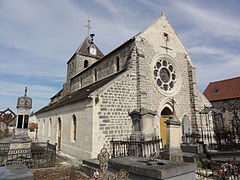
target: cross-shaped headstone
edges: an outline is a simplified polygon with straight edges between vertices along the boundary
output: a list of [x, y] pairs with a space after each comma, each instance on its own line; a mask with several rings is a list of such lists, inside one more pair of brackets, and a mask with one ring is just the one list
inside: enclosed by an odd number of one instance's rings
[[124, 180], [128, 179], [128, 172], [126, 170], [122, 169], [118, 172], [114, 173], [109, 173], [111, 172], [107, 171], [108, 167], [108, 161], [110, 157], [110, 154], [108, 153], [106, 148], [102, 148], [100, 154], [99, 152], [97, 159], [98, 157], [99, 162], [100, 170], [97, 178], [95, 179], [100, 180]]

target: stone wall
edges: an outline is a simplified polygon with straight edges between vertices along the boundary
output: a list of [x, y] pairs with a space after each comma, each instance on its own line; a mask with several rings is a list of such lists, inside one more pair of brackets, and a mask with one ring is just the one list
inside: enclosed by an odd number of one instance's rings
[[[138, 91], [139, 105], [142, 108], [148, 109], [153, 111], [157, 111], [157, 116], [156, 121], [159, 121], [161, 114], [161, 112], [166, 105], [172, 110], [171, 98], [174, 97], [175, 102], [174, 106], [176, 115], [178, 116], [180, 121], [184, 115], [191, 116], [190, 111], [190, 98], [188, 72], [187, 63], [191, 63], [191, 59], [187, 58], [188, 54], [175, 32], [171, 26], [168, 22], [164, 16], [158, 21], [156, 22], [148, 28], [144, 32], [139, 34], [136, 39], [137, 43], [138, 50], [139, 74], [139, 82], [140, 90]], [[155, 86], [153, 78], [153, 63], [157, 58], [164, 56], [171, 58], [174, 64], [177, 71], [179, 72], [178, 77], [176, 84], [176, 91], [171, 94], [167, 94], [162, 92]], [[163, 33], [168, 33], [169, 37], [168, 46], [172, 50], [165, 51], [167, 50], [161, 47], [167, 45], [163, 38]]]
[[92, 95], [99, 100], [95, 102], [94, 111], [94, 115], [93, 140], [95, 149], [93, 153], [96, 155], [103, 146], [110, 148], [110, 140], [115, 139], [121, 139], [129, 137], [132, 133], [132, 121], [129, 115], [129, 113], [136, 109], [136, 50], [130, 51], [134, 48], [134, 44], [125, 55], [128, 60], [126, 61], [131, 62], [127, 71], [123, 73], [103, 87], [93, 93]]
[[[70, 155], [80, 159], [85, 158], [91, 158], [92, 146], [92, 125], [93, 115], [92, 100], [87, 99], [83, 101], [73, 104], [68, 105], [37, 115], [39, 129], [38, 134], [39, 141], [45, 141], [49, 140], [51, 144], [52, 143], [57, 143], [57, 134], [59, 133], [58, 124], [58, 119], [61, 118], [61, 150], [62, 152]], [[76, 117], [76, 141], [72, 141], [72, 127], [73, 115], [77, 116]]]
[[[129, 49], [131, 45], [130, 44], [126, 44], [126, 46], [120, 50], [117, 50], [104, 57], [100, 60], [99, 59], [99, 63], [96, 63], [85, 70], [81, 69], [83, 71], [77, 75], [71, 78], [70, 79], [71, 92], [75, 91], [81, 88], [91, 84], [95, 82], [113, 74], [117, 72], [117, 59], [119, 59], [119, 67], [118, 71], [122, 70], [126, 65], [127, 61], [127, 56]], [[78, 55], [81, 62], [83, 61], [85, 57], [83, 56]], [[79, 66], [82, 65], [81, 63]]]
[[[196, 121], [199, 122], [199, 116], [196, 115], [197, 110], [202, 108], [206, 105], [210, 104], [208, 101], [199, 91], [196, 84], [196, 77], [195, 68], [187, 51], [176, 33], [166, 18], [163, 15], [160, 19], [150, 26], [144, 31], [136, 36], [136, 40], [138, 55], [139, 68], [137, 72], [138, 80], [138, 108], [143, 108], [154, 111], [157, 111], [156, 124], [158, 124], [163, 108], [167, 106], [171, 109], [173, 105], [170, 98], [174, 98], [174, 109], [177, 116], [181, 122], [184, 116], [188, 117], [193, 121], [195, 115], [197, 119]], [[175, 91], [169, 94], [159, 91], [159, 90], [154, 83], [153, 76], [153, 62], [160, 57], [165, 57], [163, 56], [171, 58], [176, 69], [179, 72], [177, 81], [175, 87]], [[164, 34], [167, 33], [169, 40], [166, 42], [164, 39]], [[193, 97], [195, 97], [194, 101], [191, 100], [191, 93]], [[196, 108], [194, 111], [193, 102], [195, 103]], [[190, 83], [193, 83], [193, 88], [190, 87]], [[192, 72], [191, 76], [189, 73], [190, 69]], [[166, 46], [171, 49], [166, 50]], [[194, 122], [192, 126], [195, 126]]]

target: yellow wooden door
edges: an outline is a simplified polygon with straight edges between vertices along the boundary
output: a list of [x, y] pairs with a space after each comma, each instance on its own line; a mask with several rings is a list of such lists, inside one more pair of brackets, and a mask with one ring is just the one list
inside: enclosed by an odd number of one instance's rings
[[166, 129], [166, 125], [165, 121], [169, 119], [169, 117], [167, 116], [162, 116], [160, 119], [160, 134], [163, 144], [164, 147], [166, 144], [166, 133], [167, 135]]

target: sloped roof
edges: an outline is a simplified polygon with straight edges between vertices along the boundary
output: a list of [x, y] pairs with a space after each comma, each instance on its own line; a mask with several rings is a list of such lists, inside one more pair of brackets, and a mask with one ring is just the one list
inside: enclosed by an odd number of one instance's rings
[[30, 123], [29, 125], [29, 129], [38, 129], [38, 124], [36, 123]]
[[204, 94], [206, 98], [210, 101], [215, 101], [227, 99], [240, 98], [240, 77], [235, 77], [237, 78], [233, 78], [219, 81], [214, 82], [210, 82], [203, 94]]
[[44, 107], [35, 113], [36, 115], [47, 111], [52, 110], [59, 107], [64, 105], [73, 103], [81, 100], [86, 99], [88, 98], [90, 94], [99, 88], [103, 86], [115, 78], [120, 74], [126, 70], [127, 69], [124, 69], [112, 75], [107, 77], [81, 89], [71, 93], [72, 94], [67, 95], [61, 99], [55, 102], [56, 103], [49, 104], [49, 105]]
[[[100, 50], [95, 44], [93, 41], [92, 43], [89, 37], [86, 37], [85, 39], [73, 55], [68, 62], [72, 59], [72, 57], [76, 55], [77, 54], [83, 55], [86, 56], [93, 57], [99, 59], [103, 57], [104, 55]], [[94, 46], [96, 49], [96, 55], [94, 55], [90, 54], [89, 50], [90, 46]]]

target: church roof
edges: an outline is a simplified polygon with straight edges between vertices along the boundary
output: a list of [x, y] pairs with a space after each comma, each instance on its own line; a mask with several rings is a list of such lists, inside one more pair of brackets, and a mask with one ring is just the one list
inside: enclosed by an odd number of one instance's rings
[[[104, 55], [100, 50], [95, 44], [89, 37], [86, 37], [85, 39], [76, 51], [73, 56], [76, 54], [78, 54], [86, 56], [93, 57], [99, 59], [103, 57]], [[89, 53], [91, 52], [89, 50], [90, 46], [94, 46], [96, 49], [96, 54], [95, 56]], [[68, 62], [72, 59], [71, 57], [70, 60]]]
[[230, 99], [236, 98], [240, 98], [240, 77], [235, 77], [237, 78], [233, 78], [219, 81], [214, 82], [210, 82], [203, 94], [204, 94], [209, 101], [214, 101]]
[[126, 69], [126, 68], [114, 74], [96, 82], [94, 84], [90, 84], [90, 85], [85, 87], [81, 89], [71, 93], [72, 94], [67, 95], [58, 101], [55, 102], [44, 107], [35, 113], [36, 115], [47, 111], [52, 110], [56, 108], [60, 107], [64, 105], [69, 104], [85, 99], [89, 98], [89, 95], [93, 92], [99, 88], [103, 86], [115, 78], [120, 74], [124, 72]]

